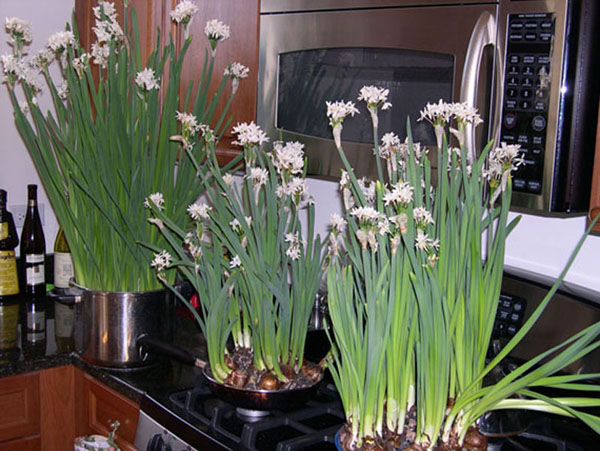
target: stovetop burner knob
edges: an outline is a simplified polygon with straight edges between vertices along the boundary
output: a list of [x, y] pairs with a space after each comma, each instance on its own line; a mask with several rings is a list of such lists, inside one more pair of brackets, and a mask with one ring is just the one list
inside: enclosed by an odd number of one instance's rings
[[155, 434], [149, 441], [147, 446], [146, 451], [172, 451], [171, 446], [165, 442], [161, 434]]

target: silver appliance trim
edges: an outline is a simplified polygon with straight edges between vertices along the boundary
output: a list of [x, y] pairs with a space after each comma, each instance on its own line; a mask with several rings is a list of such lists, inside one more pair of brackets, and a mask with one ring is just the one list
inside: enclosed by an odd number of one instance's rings
[[[261, 0], [260, 13], [278, 13], [308, 11], [375, 8], [398, 7], [456, 5], [456, 0]], [[497, 1], [466, 0], [462, 0], [460, 4], [489, 3], [497, 3]]]

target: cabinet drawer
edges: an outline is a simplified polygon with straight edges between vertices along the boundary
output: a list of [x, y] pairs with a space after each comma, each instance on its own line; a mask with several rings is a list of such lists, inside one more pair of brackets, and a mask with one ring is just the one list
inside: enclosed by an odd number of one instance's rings
[[21, 438], [0, 443], [0, 451], [13, 451], [17, 450], [22, 451], [39, 451], [41, 448], [41, 440], [40, 436], [36, 434], [36, 435]]
[[139, 406], [135, 403], [86, 374], [84, 378], [84, 388], [86, 403], [87, 418], [88, 422], [87, 429], [92, 432], [106, 436], [110, 431], [110, 422], [117, 420], [121, 422], [116, 435], [116, 443], [123, 449], [133, 449], [132, 444], [134, 440], [136, 432], [139, 413]]
[[6, 377], [0, 379], [0, 442], [22, 437], [38, 434], [40, 427], [39, 404], [40, 406], [39, 385], [39, 373], [30, 373], [14, 376]]

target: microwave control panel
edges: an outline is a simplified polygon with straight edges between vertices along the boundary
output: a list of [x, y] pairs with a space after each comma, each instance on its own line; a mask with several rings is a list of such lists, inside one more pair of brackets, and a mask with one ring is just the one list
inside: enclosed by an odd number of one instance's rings
[[507, 43], [503, 92], [502, 119], [500, 141], [509, 144], [519, 144], [524, 162], [513, 175], [513, 190], [535, 194], [541, 194], [546, 140], [546, 129], [548, 121], [548, 98], [550, 90], [550, 67], [552, 44], [554, 33], [554, 17], [552, 13], [526, 14], [510, 14], [508, 18]]

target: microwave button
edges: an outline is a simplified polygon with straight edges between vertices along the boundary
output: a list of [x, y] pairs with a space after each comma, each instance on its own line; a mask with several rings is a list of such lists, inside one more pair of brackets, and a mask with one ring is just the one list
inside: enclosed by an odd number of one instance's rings
[[536, 59], [535, 56], [531, 55], [527, 55], [523, 56], [523, 63], [526, 64], [534, 64]]
[[541, 184], [539, 181], [533, 180], [531, 180], [527, 182], [527, 188], [530, 192], [539, 193], [541, 190]]
[[[514, 135], [505, 133], [502, 136], [501, 141], [508, 143], [513, 143], [515, 142], [515, 138]], [[511, 114], [513, 113], [508, 113]]]
[[538, 64], [547, 65], [550, 63], [550, 59], [549, 55], [541, 55], [543, 56], [538, 56]]
[[543, 151], [543, 149], [539, 147], [534, 147], [532, 150], [532, 154], [536, 156], [538, 156], [542, 155]]
[[545, 129], [546, 125], [546, 121], [545, 117], [540, 115], [536, 115], [532, 120], [531, 125], [534, 130], [539, 132]]
[[548, 91], [547, 89], [541, 88], [536, 90], [536, 97], [539, 99], [544, 99], [547, 97]]
[[517, 332], [517, 328], [513, 325], [509, 325], [507, 328], [507, 334], [510, 336], [512, 336], [516, 334]]
[[508, 72], [509, 75], [518, 75], [520, 71], [518, 66], [513, 66], [515, 65], [511, 66], [510, 65]]
[[543, 145], [543, 136], [539, 135], [535, 135], [532, 137], [532, 141], [533, 145]]
[[533, 76], [534, 74], [534, 70], [532, 66], [525, 66], [523, 70], [523, 75], [528, 76]]
[[546, 42], [550, 42], [552, 38], [552, 33], [548, 32], [541, 32], [539, 36], [541, 41]]
[[521, 41], [523, 38], [523, 34], [521, 33], [516, 32], [514, 33], [510, 33], [509, 38], [510, 41]]
[[529, 136], [525, 134], [519, 134], [517, 138], [517, 142], [520, 144], [528, 144], [529, 142]]
[[538, 23], [534, 21], [529, 21], [525, 24], [525, 28], [530, 29], [536, 29], [538, 27]]
[[517, 108], [517, 104], [516, 100], [508, 99], [506, 102], [506, 109], [512, 110]]
[[518, 178], [514, 178], [513, 181], [513, 187], [514, 185], [515, 189], [519, 189], [521, 190], [525, 189], [526, 183], [524, 179]]
[[551, 30], [553, 26], [552, 21], [543, 21], [540, 23], [540, 27], [544, 30]]
[[545, 112], [546, 110], [546, 103], [543, 101], [536, 101], [534, 105], [534, 107], [536, 111]]
[[518, 86], [519, 82], [518, 78], [514, 77], [509, 77], [507, 80], [507, 85], [510, 86]]
[[531, 41], [535, 41], [537, 39], [537, 35], [538, 34], [529, 32], [525, 34], [525, 40]]
[[[507, 129], [511, 129], [515, 127], [517, 123], [517, 116], [513, 113], [507, 113], [504, 118], [504, 125]], [[514, 141], [514, 135], [511, 140]]]
[[510, 27], [511, 29], [516, 30], [521, 30], [523, 27], [523, 23], [518, 21], [514, 21], [516, 22], [511, 22]]
[[520, 61], [520, 56], [516, 54], [512, 54], [514, 55], [509, 55], [509, 63], [512, 64], [518, 64]]
[[533, 87], [533, 79], [531, 78], [524, 78], [522, 81], [522, 86], [525, 87]]
[[510, 98], [513, 98], [517, 96], [517, 90], [514, 88], [509, 88], [504, 92], [506, 92], [506, 96]]
[[532, 94], [532, 90], [530, 89], [523, 89], [522, 91], [521, 89], [521, 94], [522, 98], [528, 99], [531, 98]]
[[[531, 102], [527, 100], [522, 100], [520, 104], [520, 109], [525, 110], [529, 110], [531, 107]], [[538, 129], [537, 131], [539, 131]]]

